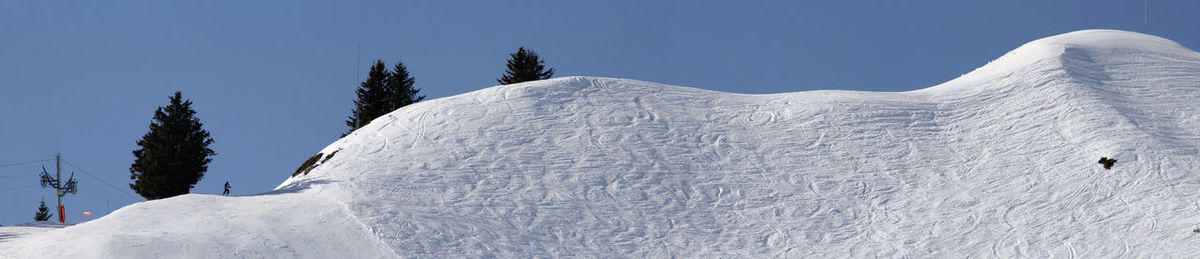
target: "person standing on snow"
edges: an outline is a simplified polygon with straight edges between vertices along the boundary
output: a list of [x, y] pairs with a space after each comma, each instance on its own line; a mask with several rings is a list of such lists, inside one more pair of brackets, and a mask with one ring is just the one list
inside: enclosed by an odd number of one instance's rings
[[228, 195], [230, 191], [231, 186], [229, 182], [227, 180], [226, 183], [224, 185], [224, 190], [222, 195], [227, 196], [229, 196]]

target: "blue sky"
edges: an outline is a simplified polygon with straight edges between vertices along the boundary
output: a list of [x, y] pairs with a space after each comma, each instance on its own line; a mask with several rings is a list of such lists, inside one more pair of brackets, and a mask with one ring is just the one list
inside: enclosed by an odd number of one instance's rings
[[[70, 222], [92, 219], [141, 199], [127, 187], [135, 143], [146, 131], [154, 110], [176, 90], [195, 102], [195, 109], [215, 140], [216, 157], [192, 193], [219, 193], [225, 181], [231, 182], [235, 196], [268, 192], [289, 176], [298, 165], [347, 130], [343, 123], [352, 105], [354, 88], [372, 60], [404, 61], [428, 100], [491, 87], [502, 73], [506, 56], [522, 45], [539, 52], [560, 76], [580, 75], [628, 78], [737, 93], [775, 93], [827, 89], [905, 91], [928, 87], [955, 78], [1031, 40], [1081, 29], [1142, 30], [1144, 1], [509, 1], [283, 1], [271, 3], [252, 1], [55, 1], [17, 0], [0, 3], [0, 173], [0, 225], [30, 222], [40, 198], [53, 204], [54, 193], [37, 185], [41, 164], [53, 169], [53, 162], [10, 164], [48, 159], [60, 151], [79, 180], [79, 194], [65, 196]], [[1193, 49], [1199, 46], [1200, 1], [1150, 1], [1149, 33], [1171, 39]]]

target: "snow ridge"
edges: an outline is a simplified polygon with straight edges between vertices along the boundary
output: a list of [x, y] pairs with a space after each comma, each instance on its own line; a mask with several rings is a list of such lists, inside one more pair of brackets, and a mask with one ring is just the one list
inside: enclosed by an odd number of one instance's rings
[[[0, 243], [0, 257], [29, 255], [45, 242], [84, 239], [136, 224], [134, 218], [163, 213], [234, 231], [202, 231], [161, 222], [137, 229], [145, 234], [113, 236], [110, 242], [57, 253], [64, 255], [130, 256], [188, 254], [219, 248], [235, 251], [219, 257], [300, 255], [317, 257], [353, 249], [365, 257], [421, 256], [426, 257], [488, 256], [787, 257], [1079, 257], [1116, 256], [1195, 257], [1200, 238], [1192, 230], [1200, 220], [1200, 156], [1200, 58], [1200, 54], [1165, 39], [1132, 32], [1088, 29], [1031, 42], [962, 77], [931, 88], [907, 92], [814, 91], [765, 95], [733, 94], [614, 78], [570, 77], [494, 87], [408, 106], [378, 119], [320, 151], [338, 154], [305, 174], [287, 179], [271, 194], [231, 198], [191, 195], [134, 205], [95, 221]], [[194, 246], [165, 251], [132, 246], [151, 237]], [[185, 206], [215, 206], [211, 215], [183, 215], [172, 210]], [[214, 242], [230, 236], [265, 237], [262, 245]], [[1095, 161], [1103, 156], [1119, 159], [1110, 171]], [[316, 241], [289, 236], [337, 235]], [[236, 210], [244, 216], [216, 220]], [[307, 249], [313, 243], [334, 243]]]

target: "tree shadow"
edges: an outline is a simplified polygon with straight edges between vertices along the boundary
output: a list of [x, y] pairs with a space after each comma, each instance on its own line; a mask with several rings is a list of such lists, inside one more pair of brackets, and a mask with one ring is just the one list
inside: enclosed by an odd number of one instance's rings
[[[0, 242], [5, 242], [25, 236], [47, 231], [69, 227], [75, 225], [75, 223], [63, 225], [55, 223], [39, 222], [31, 222], [15, 225], [11, 225], [0, 227]], [[9, 227], [28, 228], [41, 228], [46, 230], [24, 230], [14, 231]]]
[[19, 235], [12, 233], [6, 233], [0, 232], [0, 242], [4, 242], [10, 240], [8, 239], [13, 239], [17, 237], [19, 237]]

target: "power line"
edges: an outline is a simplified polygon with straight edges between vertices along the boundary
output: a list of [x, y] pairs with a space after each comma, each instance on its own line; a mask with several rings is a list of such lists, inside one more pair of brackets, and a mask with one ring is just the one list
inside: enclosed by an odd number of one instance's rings
[[0, 169], [1, 168], [16, 166], [20, 165], [31, 164], [41, 162], [51, 161], [54, 159], [40, 159], [42, 160], [37, 160], [22, 162], [7, 164], [0, 165]]
[[32, 186], [20, 187], [16, 187], [0, 189], [0, 191], [21, 190], [22, 189], [24, 189], [37, 188], [41, 186], [35, 185]]
[[120, 193], [130, 198], [135, 202], [141, 201], [140, 200], [118, 188], [113, 185], [108, 183], [100, 178], [93, 175], [89, 173], [85, 170], [78, 166], [64, 159], [64, 162], [88, 176], [106, 185]]

